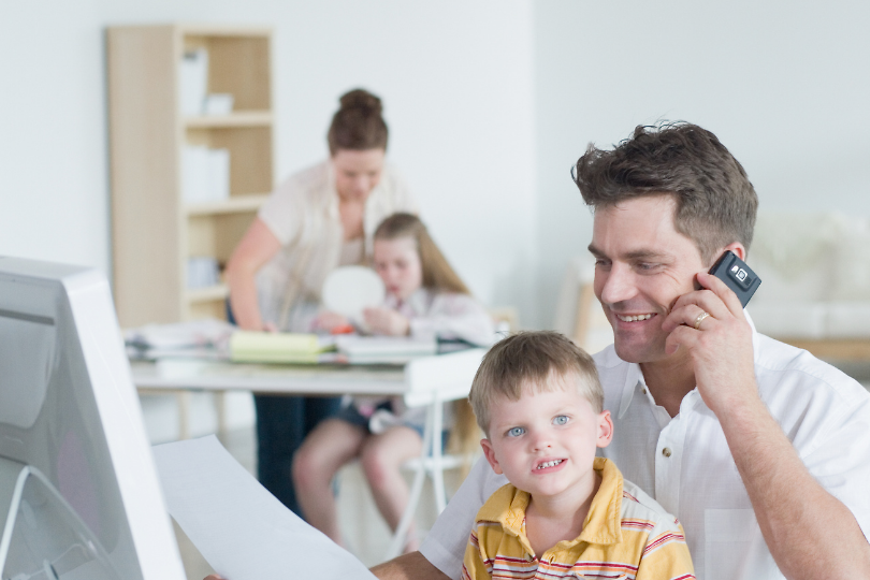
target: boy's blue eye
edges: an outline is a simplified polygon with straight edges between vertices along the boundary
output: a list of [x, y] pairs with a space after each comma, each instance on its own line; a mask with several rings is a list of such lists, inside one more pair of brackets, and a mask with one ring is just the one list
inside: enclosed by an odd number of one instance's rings
[[558, 416], [554, 418], [553, 423], [556, 425], [564, 425], [569, 421], [569, 417], [562, 415], [563, 416]]
[[517, 437], [521, 435], [525, 432], [525, 429], [521, 427], [515, 427], [510, 429], [506, 434], [510, 437]]

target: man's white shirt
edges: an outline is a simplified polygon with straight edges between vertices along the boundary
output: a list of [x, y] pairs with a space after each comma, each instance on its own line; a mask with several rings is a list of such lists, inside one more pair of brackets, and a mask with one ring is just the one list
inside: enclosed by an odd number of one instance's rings
[[[717, 419], [695, 388], [682, 401], [679, 413], [673, 418], [651, 398], [638, 365], [620, 360], [611, 346], [594, 356], [605, 392], [605, 408], [611, 411], [615, 425], [613, 442], [600, 453], [614, 461], [627, 479], [636, 484], [682, 522], [699, 580], [753, 580], [782, 578], [762, 536], [749, 499]], [[866, 537], [870, 534], [870, 395], [858, 382], [809, 354], [754, 332], [755, 372], [761, 398], [797, 450], [806, 467], [822, 486], [852, 511]], [[460, 576], [463, 553], [477, 511], [490, 494], [506, 482], [504, 476], [496, 476], [484, 459], [478, 462], [424, 541], [421, 551], [426, 558], [453, 579]], [[825, 534], [825, 528], [805, 531], [812, 536]], [[826, 522], [825, 526], [836, 526], [840, 522]]]

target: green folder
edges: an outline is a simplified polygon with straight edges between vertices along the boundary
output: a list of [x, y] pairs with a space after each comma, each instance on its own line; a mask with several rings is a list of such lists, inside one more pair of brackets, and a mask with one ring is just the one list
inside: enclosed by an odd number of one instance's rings
[[335, 347], [334, 337], [322, 337], [315, 334], [297, 333], [278, 333], [243, 331], [234, 331], [230, 339], [230, 359], [235, 362], [284, 363], [316, 363], [320, 354]]

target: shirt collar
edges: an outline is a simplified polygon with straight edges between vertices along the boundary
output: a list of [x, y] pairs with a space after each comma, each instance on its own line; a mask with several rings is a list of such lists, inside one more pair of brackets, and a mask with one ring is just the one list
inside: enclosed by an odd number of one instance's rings
[[[622, 394], [618, 414], [619, 419], [623, 418], [631, 404], [635, 394], [644, 389], [648, 390], [640, 368], [638, 363], [625, 363], [627, 367], [622, 387]], [[754, 362], [757, 363], [759, 355], [759, 335], [752, 319], [748, 312], [744, 310], [744, 315], [752, 330], [752, 338], [754, 357]]]
[[[428, 303], [430, 294], [428, 290], [424, 288], [420, 288], [405, 300], [401, 305], [401, 309], [407, 314], [411, 314], [415, 316], [422, 316], [428, 311]], [[398, 309], [400, 301], [392, 294], [388, 294], [385, 299], [384, 305], [389, 308]]]
[[[573, 540], [560, 542], [564, 550], [580, 542], [599, 544], [614, 544], [622, 541], [621, 522], [621, 508], [623, 492], [623, 477], [615, 464], [606, 458], [596, 457], [592, 468], [601, 476], [601, 483], [591, 503], [581, 534]], [[525, 513], [530, 501], [530, 494], [509, 484], [497, 491], [481, 510], [477, 520], [493, 521], [499, 523], [507, 533], [518, 538], [528, 552], [533, 553], [525, 533]]]
[[614, 463], [604, 458], [596, 458], [594, 462], [594, 469], [601, 477], [601, 483], [594, 497], [585, 521], [583, 530], [575, 542], [581, 541], [598, 544], [614, 544], [622, 541], [621, 524], [621, 506], [623, 494], [623, 477]]

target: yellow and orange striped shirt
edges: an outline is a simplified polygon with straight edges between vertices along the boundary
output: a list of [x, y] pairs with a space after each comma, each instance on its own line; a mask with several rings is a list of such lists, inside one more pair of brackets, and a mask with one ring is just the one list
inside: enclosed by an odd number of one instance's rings
[[519, 579], [598, 578], [644, 580], [679, 580], [694, 579], [693, 567], [681, 526], [678, 521], [641, 490], [623, 478], [616, 465], [604, 458], [595, 458], [594, 467], [601, 477], [601, 484], [592, 502], [581, 533], [575, 540], [561, 541], [536, 558], [525, 532], [525, 511], [531, 499], [529, 494], [508, 484], [496, 491], [479, 511], [465, 553], [462, 577], [470, 580], [491, 579]]

